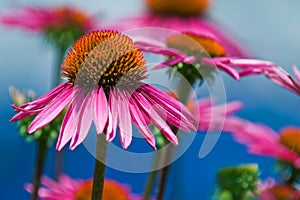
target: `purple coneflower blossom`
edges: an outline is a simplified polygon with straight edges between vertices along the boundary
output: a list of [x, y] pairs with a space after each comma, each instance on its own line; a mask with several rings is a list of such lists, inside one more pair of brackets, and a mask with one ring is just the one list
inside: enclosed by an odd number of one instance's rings
[[59, 7], [48, 8], [36, 7], [27, 7], [20, 9], [12, 10], [0, 15], [0, 22], [8, 26], [19, 27], [30, 31], [42, 33], [48, 31], [51, 29], [59, 29], [76, 27], [82, 30], [83, 33], [87, 32], [95, 28], [96, 22], [93, 18], [88, 16], [83, 12], [74, 8], [67, 6], [63, 6]]
[[63, 71], [62, 75], [68, 79], [68, 81], [59, 85], [44, 95], [32, 102], [14, 108], [18, 112], [10, 121], [16, 121], [28, 116], [38, 114], [28, 128], [28, 133], [32, 133], [40, 129], [51, 122], [63, 109], [68, 108], [63, 121], [59, 135], [56, 148], [60, 150], [64, 147], [67, 142], [71, 140], [70, 149], [75, 149], [86, 137], [93, 120], [96, 128], [97, 134], [106, 134], [107, 141], [111, 141], [115, 138], [117, 127], [119, 127], [120, 140], [123, 148], [127, 148], [130, 144], [132, 139], [132, 123], [135, 124], [148, 143], [155, 149], [155, 138], [147, 126], [150, 122], [155, 125], [169, 141], [176, 145], [178, 144], [178, 139], [169, 126], [168, 123], [172, 124], [184, 131], [188, 132], [195, 129], [195, 119], [184, 105], [172, 97], [150, 85], [142, 82], [147, 76], [146, 74], [147, 70], [146, 63], [141, 52], [130, 38], [117, 32], [111, 31], [96, 31], [85, 35], [75, 42], [69, 51], [62, 66]]
[[200, 0], [177, 1], [163, 0], [159, 1], [155, 0], [147, 0], [146, 4], [149, 10], [143, 15], [122, 20], [116, 27], [120, 28], [121, 31], [134, 28], [153, 27], [170, 29], [179, 33], [187, 34], [197, 41], [197, 38], [202, 38], [204, 36], [215, 41], [225, 47], [227, 57], [228, 56], [246, 57], [248, 54], [241, 45], [224, 31], [224, 28], [220, 28], [220, 26], [215, 24], [211, 22], [203, 15], [206, 11], [209, 6], [210, 2], [209, 0]]
[[[253, 154], [271, 157], [284, 161], [291, 163], [298, 168], [300, 167], [300, 156], [294, 151], [293, 144], [293, 139], [295, 142], [295, 134], [292, 138], [289, 134], [284, 133], [289, 129], [283, 130], [280, 134], [276, 132], [269, 127], [263, 124], [252, 123], [252, 122], [236, 117], [232, 117], [225, 122], [223, 130], [231, 133], [235, 140], [247, 146], [249, 152]], [[300, 135], [298, 130], [299, 137]]]
[[[73, 179], [66, 175], [61, 175], [58, 180], [58, 182], [55, 181], [46, 176], [42, 177], [42, 181], [41, 182], [44, 187], [40, 188], [38, 193], [41, 200], [84, 200], [89, 200], [91, 199], [93, 179], [84, 180], [78, 179]], [[112, 199], [116, 200], [120, 199], [121, 200], [141, 200], [142, 198], [135, 194], [132, 194], [129, 186], [120, 183], [114, 180], [109, 179], [105, 179], [104, 184], [104, 188], [102, 198], [104, 200], [112, 200]], [[32, 192], [32, 184], [26, 184], [25, 188], [28, 192]]]
[[297, 155], [300, 153], [300, 128], [288, 127], [283, 129], [280, 134], [276, 132], [269, 127], [263, 124], [257, 124], [232, 115], [242, 108], [242, 103], [237, 101], [230, 102], [226, 104], [221, 104], [213, 107], [210, 99], [205, 99], [197, 102], [198, 108], [194, 109], [193, 115], [198, 115], [200, 119], [198, 129], [201, 131], [206, 131], [209, 129], [213, 131], [217, 131], [221, 130], [230, 133], [236, 141], [247, 146], [249, 152], [254, 154], [272, 157], [284, 161], [291, 163], [298, 168], [300, 167], [300, 156]]

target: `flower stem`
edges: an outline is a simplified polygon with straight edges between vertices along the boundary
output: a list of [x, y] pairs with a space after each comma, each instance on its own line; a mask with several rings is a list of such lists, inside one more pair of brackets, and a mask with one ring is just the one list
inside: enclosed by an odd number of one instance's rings
[[155, 179], [156, 176], [158, 171], [156, 170], [159, 164], [161, 156], [161, 152], [159, 151], [157, 151], [155, 157], [154, 163], [153, 165], [153, 169], [150, 173], [148, 177], [147, 182], [145, 188], [143, 200], [149, 200], [151, 196], [151, 194], [153, 190]]
[[33, 190], [31, 194], [31, 200], [37, 200], [38, 198], [38, 192], [41, 180], [41, 178], [43, 171], [45, 161], [48, 147], [47, 146], [47, 140], [42, 137], [41, 138], [37, 140], [37, 154], [35, 167], [33, 181]]
[[[175, 148], [173, 145], [169, 145], [166, 149], [166, 153], [163, 159], [166, 164], [164, 165], [165, 167], [161, 169], [161, 175], [159, 184], [159, 188], [157, 196], [157, 200], [162, 200], [163, 198], [167, 180], [168, 175], [170, 170], [171, 164], [169, 165], [167, 165], [167, 163], [171, 163], [169, 159], [173, 159]], [[191, 87], [187, 87], [187, 82], [185, 78], [183, 77], [181, 78], [180, 78], [177, 89], [177, 93], [178, 99], [179, 100], [184, 104], [186, 104], [188, 100], [190, 95]], [[178, 131], [178, 128], [172, 126], [172, 130], [176, 135]]]
[[104, 178], [106, 166], [105, 164], [106, 162], [106, 156], [107, 152], [108, 144], [105, 138], [105, 134], [101, 134], [97, 136], [96, 149], [96, 153], [94, 173], [93, 185], [92, 192], [92, 200], [102, 200], [102, 196], [104, 184]]
[[[56, 50], [57, 54], [56, 63], [55, 67], [56, 65], [55, 73], [52, 75], [54, 76], [53, 83], [53, 87], [56, 87], [60, 82], [60, 78], [61, 65], [64, 58], [64, 53], [65, 55], [66, 48], [62, 47], [57, 47]], [[57, 181], [59, 176], [64, 170], [64, 152], [63, 150], [61, 151], [55, 151], [54, 160], [54, 177]]]
[[[167, 164], [172, 162], [169, 160], [173, 159], [174, 154], [175, 150], [175, 148], [173, 145], [169, 144], [168, 145], [164, 151], [165, 151], [163, 158], [162, 156], [164, 164], [162, 165], [165, 166], [160, 171], [161, 176], [160, 177], [158, 189], [157, 200], [161, 200], [163, 199], [166, 185], [167, 179], [171, 165], [172, 164]], [[173, 132], [176, 133], [177, 133], [178, 129], [179, 128], [173, 127], [171, 127]]]

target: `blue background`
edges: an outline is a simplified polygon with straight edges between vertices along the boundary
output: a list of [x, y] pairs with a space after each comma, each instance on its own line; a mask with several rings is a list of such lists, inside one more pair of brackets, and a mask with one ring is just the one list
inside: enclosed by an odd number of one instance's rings
[[[5, 27], [0, 27], [0, 78], [0, 118], [1, 135], [0, 144], [0, 183], [1, 199], [28, 199], [28, 195], [23, 189], [23, 184], [31, 181], [33, 168], [35, 145], [31, 143], [25, 143], [18, 134], [15, 123], [7, 123], [13, 115], [13, 110], [10, 106], [11, 102], [8, 93], [8, 86], [13, 85], [18, 88], [33, 88], [39, 95], [49, 90], [51, 83], [51, 72], [55, 57], [53, 48], [45, 43], [39, 35]], [[291, 66], [295, 64], [300, 66], [300, 26], [299, 22], [300, 16], [299, 10], [300, 4], [299, 0], [254, 0], [250, 1], [236, 0], [215, 0], [209, 14], [212, 19], [226, 28], [238, 38], [253, 52], [256, 57], [271, 60], [291, 72]], [[261, 177], [264, 178], [274, 174], [274, 161], [270, 158], [260, 157], [247, 154], [245, 147], [234, 142], [229, 135], [223, 134], [215, 147], [208, 156], [203, 159], [198, 159], [198, 152], [204, 136], [199, 133], [190, 149], [173, 165], [168, 184], [166, 199], [195, 199], [191, 197], [202, 199], [209, 199], [213, 191], [214, 180], [216, 171], [221, 167], [252, 162], [258, 163], [261, 171]], [[244, 78], [238, 83], [224, 74], [226, 93], [228, 100], [242, 100], [245, 105], [239, 115], [250, 120], [264, 123], [276, 130], [288, 125], [299, 125], [299, 97], [281, 88], [262, 76]], [[0, 12], [13, 7], [27, 5], [54, 5], [64, 3], [71, 3], [96, 15], [106, 21], [113, 21], [128, 16], [142, 13], [144, 8], [141, 0], [132, 0], [128, 1], [116, 0], [58, 1], [46, 0], [42, 3], [38, 0], [0, 0]], [[94, 160], [84, 147], [80, 146], [74, 152], [66, 151], [66, 173], [73, 177], [86, 178], [92, 177]], [[131, 185], [133, 192], [141, 194], [147, 174], [124, 173], [108, 168], [106, 176]], [[47, 159], [45, 173], [51, 176], [53, 175], [53, 148]]]

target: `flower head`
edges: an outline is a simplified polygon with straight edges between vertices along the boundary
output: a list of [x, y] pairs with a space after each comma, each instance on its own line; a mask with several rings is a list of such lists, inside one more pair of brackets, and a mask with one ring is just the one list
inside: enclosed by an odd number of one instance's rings
[[85, 139], [93, 120], [96, 128], [97, 134], [106, 134], [106, 139], [111, 142], [115, 137], [118, 126], [122, 146], [126, 148], [130, 145], [132, 138], [132, 123], [135, 124], [148, 143], [155, 149], [155, 138], [147, 126], [150, 123], [154, 124], [163, 134], [168, 140], [174, 144], [178, 144], [177, 138], [167, 123], [169, 123], [185, 131], [195, 130], [195, 120], [185, 106], [165, 93], [141, 81], [147, 77], [146, 72], [146, 65], [141, 52], [130, 38], [117, 32], [111, 31], [96, 31], [85, 35], [76, 41], [68, 53], [62, 66], [63, 71], [62, 75], [68, 79], [68, 81], [58, 86], [34, 101], [20, 106], [14, 106], [18, 113], [10, 121], [16, 121], [28, 116], [38, 114], [28, 128], [28, 132], [31, 133], [42, 128], [49, 123], [65, 108], [70, 105], [62, 123], [56, 149], [61, 150], [66, 143], [71, 140], [70, 148], [74, 149]]
[[73, 8], [69, 6], [59, 6], [61, 7], [48, 8], [30, 7], [26, 7], [22, 9], [11, 11], [11, 13], [3, 14], [0, 17], [0, 22], [5, 25], [13, 27], [19, 27], [27, 30], [44, 34], [49, 41], [52, 42], [58, 43], [67, 47], [78, 38], [87, 32], [95, 28], [96, 24], [96, 20], [83, 12], [77, 9]]
[[[46, 176], [42, 177], [42, 185], [45, 186], [39, 189], [38, 193], [41, 200], [90, 200], [92, 193], [92, 187], [93, 181], [92, 179], [84, 180], [79, 179], [77, 180], [70, 177], [66, 175], [60, 175], [58, 182], [56, 182]], [[114, 180], [109, 179], [105, 179], [102, 200], [128, 200], [139, 199], [137, 195], [131, 194], [129, 186], [120, 183]], [[32, 184], [26, 184], [25, 189], [30, 193], [32, 189]]]

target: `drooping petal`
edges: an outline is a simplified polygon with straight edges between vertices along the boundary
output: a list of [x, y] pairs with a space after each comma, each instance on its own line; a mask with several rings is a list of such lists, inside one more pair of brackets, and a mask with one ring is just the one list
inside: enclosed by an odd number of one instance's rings
[[61, 91], [64, 90], [71, 88], [72, 86], [70, 83], [66, 82], [64, 83], [63, 83], [54, 88], [45, 94], [31, 102], [24, 104], [21, 106], [20, 107], [26, 110], [30, 110], [43, 107], [45, 106], [59, 94], [60, 94]]
[[117, 89], [118, 101], [117, 103], [118, 107], [118, 120], [119, 130], [121, 141], [121, 143], [124, 149], [127, 149], [130, 144], [132, 140], [132, 131], [131, 116], [129, 110], [129, 100], [127, 96], [128, 95], [124, 95], [121, 90]]
[[150, 131], [144, 118], [144, 116], [142, 112], [137, 104], [134, 99], [130, 99], [130, 113], [134, 124], [136, 125], [140, 132], [148, 143], [156, 150], [156, 146], [155, 145], [156, 143], [155, 138], [152, 132]]
[[111, 89], [110, 91], [109, 104], [110, 112], [108, 118], [109, 116], [109, 121], [107, 130], [106, 134], [106, 138], [109, 142], [113, 140], [115, 138], [116, 134], [117, 125], [118, 115], [118, 111], [117, 98], [114, 90]]
[[64, 90], [63, 90], [52, 102], [43, 109], [43, 111], [38, 114], [35, 118], [30, 125], [28, 129], [28, 133], [32, 133], [45, 126], [51, 122], [55, 117], [60, 114], [60, 113], [67, 105], [71, 100], [73, 98], [74, 94], [77, 91], [72, 88], [68, 88]]
[[85, 98], [79, 112], [77, 129], [76, 134], [73, 135], [70, 146], [70, 149], [73, 150], [85, 139], [88, 133], [93, 120], [93, 109], [92, 107], [94, 99], [96, 95], [95, 93], [95, 89], [89, 92]]
[[65, 145], [72, 137], [76, 132], [77, 130], [78, 118], [80, 109], [82, 104], [84, 100], [84, 89], [80, 89], [79, 87], [78, 93], [75, 96], [72, 103], [65, 116], [62, 123], [59, 135], [56, 146], [56, 150], [60, 151]]
[[106, 123], [108, 119], [108, 104], [107, 99], [105, 95], [105, 93], [102, 87], [98, 88], [100, 89], [97, 89], [94, 101], [94, 107], [93, 105], [94, 111], [93, 110], [94, 116], [94, 123], [96, 128], [97, 134], [99, 134], [103, 133]]
[[176, 136], [172, 131], [168, 124], [152, 109], [152, 105], [140, 94], [138, 92], [134, 92], [132, 96], [136, 102], [137, 103], [147, 111], [149, 115], [152, 120], [152, 122], [161, 132], [169, 141], [176, 145], [178, 145], [178, 140]]

